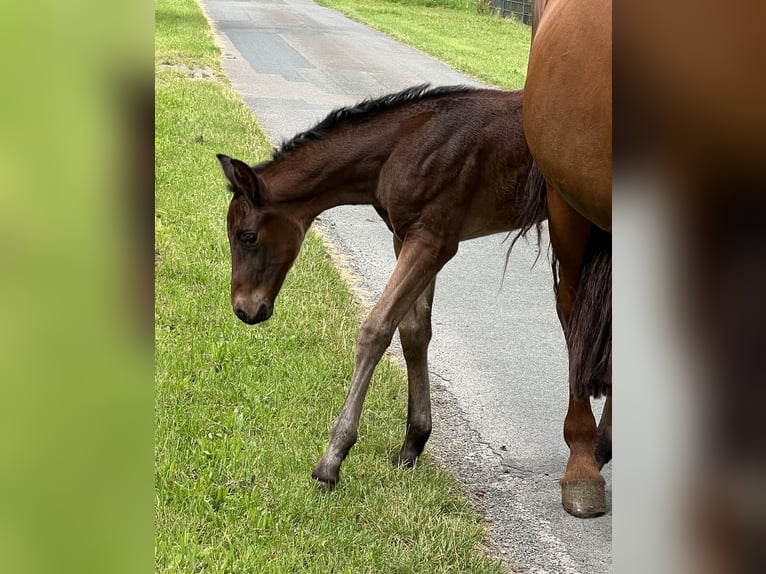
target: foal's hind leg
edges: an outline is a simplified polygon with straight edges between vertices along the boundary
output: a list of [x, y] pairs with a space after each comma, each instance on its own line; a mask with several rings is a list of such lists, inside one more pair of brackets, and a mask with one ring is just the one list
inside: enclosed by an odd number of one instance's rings
[[[406, 434], [403, 446], [392, 462], [397, 466], [414, 467], [417, 458], [422, 452], [430, 436], [432, 426], [429, 376], [427, 354], [432, 332], [431, 314], [435, 285], [435, 277], [415, 302], [399, 325], [399, 332], [406, 365], [408, 381], [408, 406]], [[402, 245], [401, 241], [394, 235], [394, 248], [398, 258]]]
[[417, 458], [422, 452], [430, 436], [432, 426], [429, 373], [428, 369], [427, 352], [432, 333], [431, 314], [435, 285], [434, 278], [416, 301], [399, 326], [399, 330], [402, 348], [406, 363], [408, 380], [408, 408], [406, 434], [403, 446], [393, 461], [395, 465], [410, 468], [414, 466]]
[[394, 331], [404, 318], [416, 300], [432, 281], [440, 269], [457, 252], [457, 239], [449, 239], [421, 230], [419, 234], [411, 233], [404, 242], [397, 263], [381, 297], [362, 324], [355, 352], [355, 366], [350, 387], [343, 407], [332, 429], [328, 446], [311, 476], [330, 488], [338, 481], [341, 463], [357, 440], [357, 430], [362, 407], [373, 371], [391, 341]]

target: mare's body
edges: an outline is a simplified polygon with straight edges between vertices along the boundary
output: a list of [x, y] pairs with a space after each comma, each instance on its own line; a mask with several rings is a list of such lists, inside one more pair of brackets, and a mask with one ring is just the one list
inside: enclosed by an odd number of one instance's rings
[[[546, 185], [540, 190], [547, 201], [556, 286], [557, 308], [568, 346], [570, 363], [570, 397], [564, 432], [570, 451], [567, 469], [561, 480], [563, 506], [573, 515], [584, 517], [602, 514], [606, 508], [604, 482], [599, 470], [611, 457], [611, 189], [612, 167], [611, 133], [612, 127], [611, 0], [537, 0], [533, 12], [533, 37], [524, 96], [524, 128], [535, 164], [544, 177]], [[589, 396], [608, 395], [601, 422], [597, 431]]]

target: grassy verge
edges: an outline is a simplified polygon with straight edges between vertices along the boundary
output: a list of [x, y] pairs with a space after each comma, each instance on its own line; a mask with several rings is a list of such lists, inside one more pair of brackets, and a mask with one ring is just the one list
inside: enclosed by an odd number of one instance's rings
[[433, 56], [454, 68], [483, 82], [506, 89], [522, 89], [525, 80], [531, 34], [530, 27], [512, 19], [503, 19], [479, 8], [485, 4], [471, 0], [318, 0], [318, 4], [335, 9], [360, 22], [379, 30], [396, 39], [413, 46]]
[[222, 151], [254, 161], [267, 157], [271, 146], [224, 78], [208, 26], [193, 0], [156, 0], [156, 201], [155, 412], [156, 572], [500, 572], [500, 567], [477, 550], [485, 528], [460, 496], [457, 483], [425, 460], [413, 473], [394, 469], [389, 462], [402, 437], [406, 408], [406, 383], [399, 369], [383, 360], [373, 381], [360, 426], [360, 439], [343, 468], [342, 481], [335, 493], [321, 496], [309, 476], [324, 447], [333, 419], [344, 400], [360, 313], [318, 238], [311, 234], [278, 299], [273, 319], [263, 326], [247, 327], [235, 318], [228, 303], [229, 259], [224, 220], [229, 197], [214, 153]]

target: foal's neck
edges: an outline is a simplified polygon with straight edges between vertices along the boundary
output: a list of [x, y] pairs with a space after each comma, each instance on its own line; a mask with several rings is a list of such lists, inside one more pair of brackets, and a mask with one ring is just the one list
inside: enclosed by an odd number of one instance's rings
[[362, 124], [342, 126], [319, 139], [307, 142], [284, 157], [275, 160], [259, 174], [265, 179], [268, 189], [268, 201], [276, 203], [290, 203], [304, 208], [312, 219], [321, 212], [339, 205], [374, 203], [380, 169], [398, 142], [396, 122], [373, 119]]

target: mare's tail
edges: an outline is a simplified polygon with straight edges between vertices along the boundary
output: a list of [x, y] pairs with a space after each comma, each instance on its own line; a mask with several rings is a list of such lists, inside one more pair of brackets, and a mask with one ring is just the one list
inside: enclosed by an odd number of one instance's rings
[[[611, 234], [593, 226], [573, 307], [565, 332], [569, 351], [570, 385], [571, 391], [576, 397], [589, 396], [601, 396], [611, 392], [612, 350], [612, 253]], [[555, 289], [558, 289], [558, 264], [554, 255], [552, 263]]]

